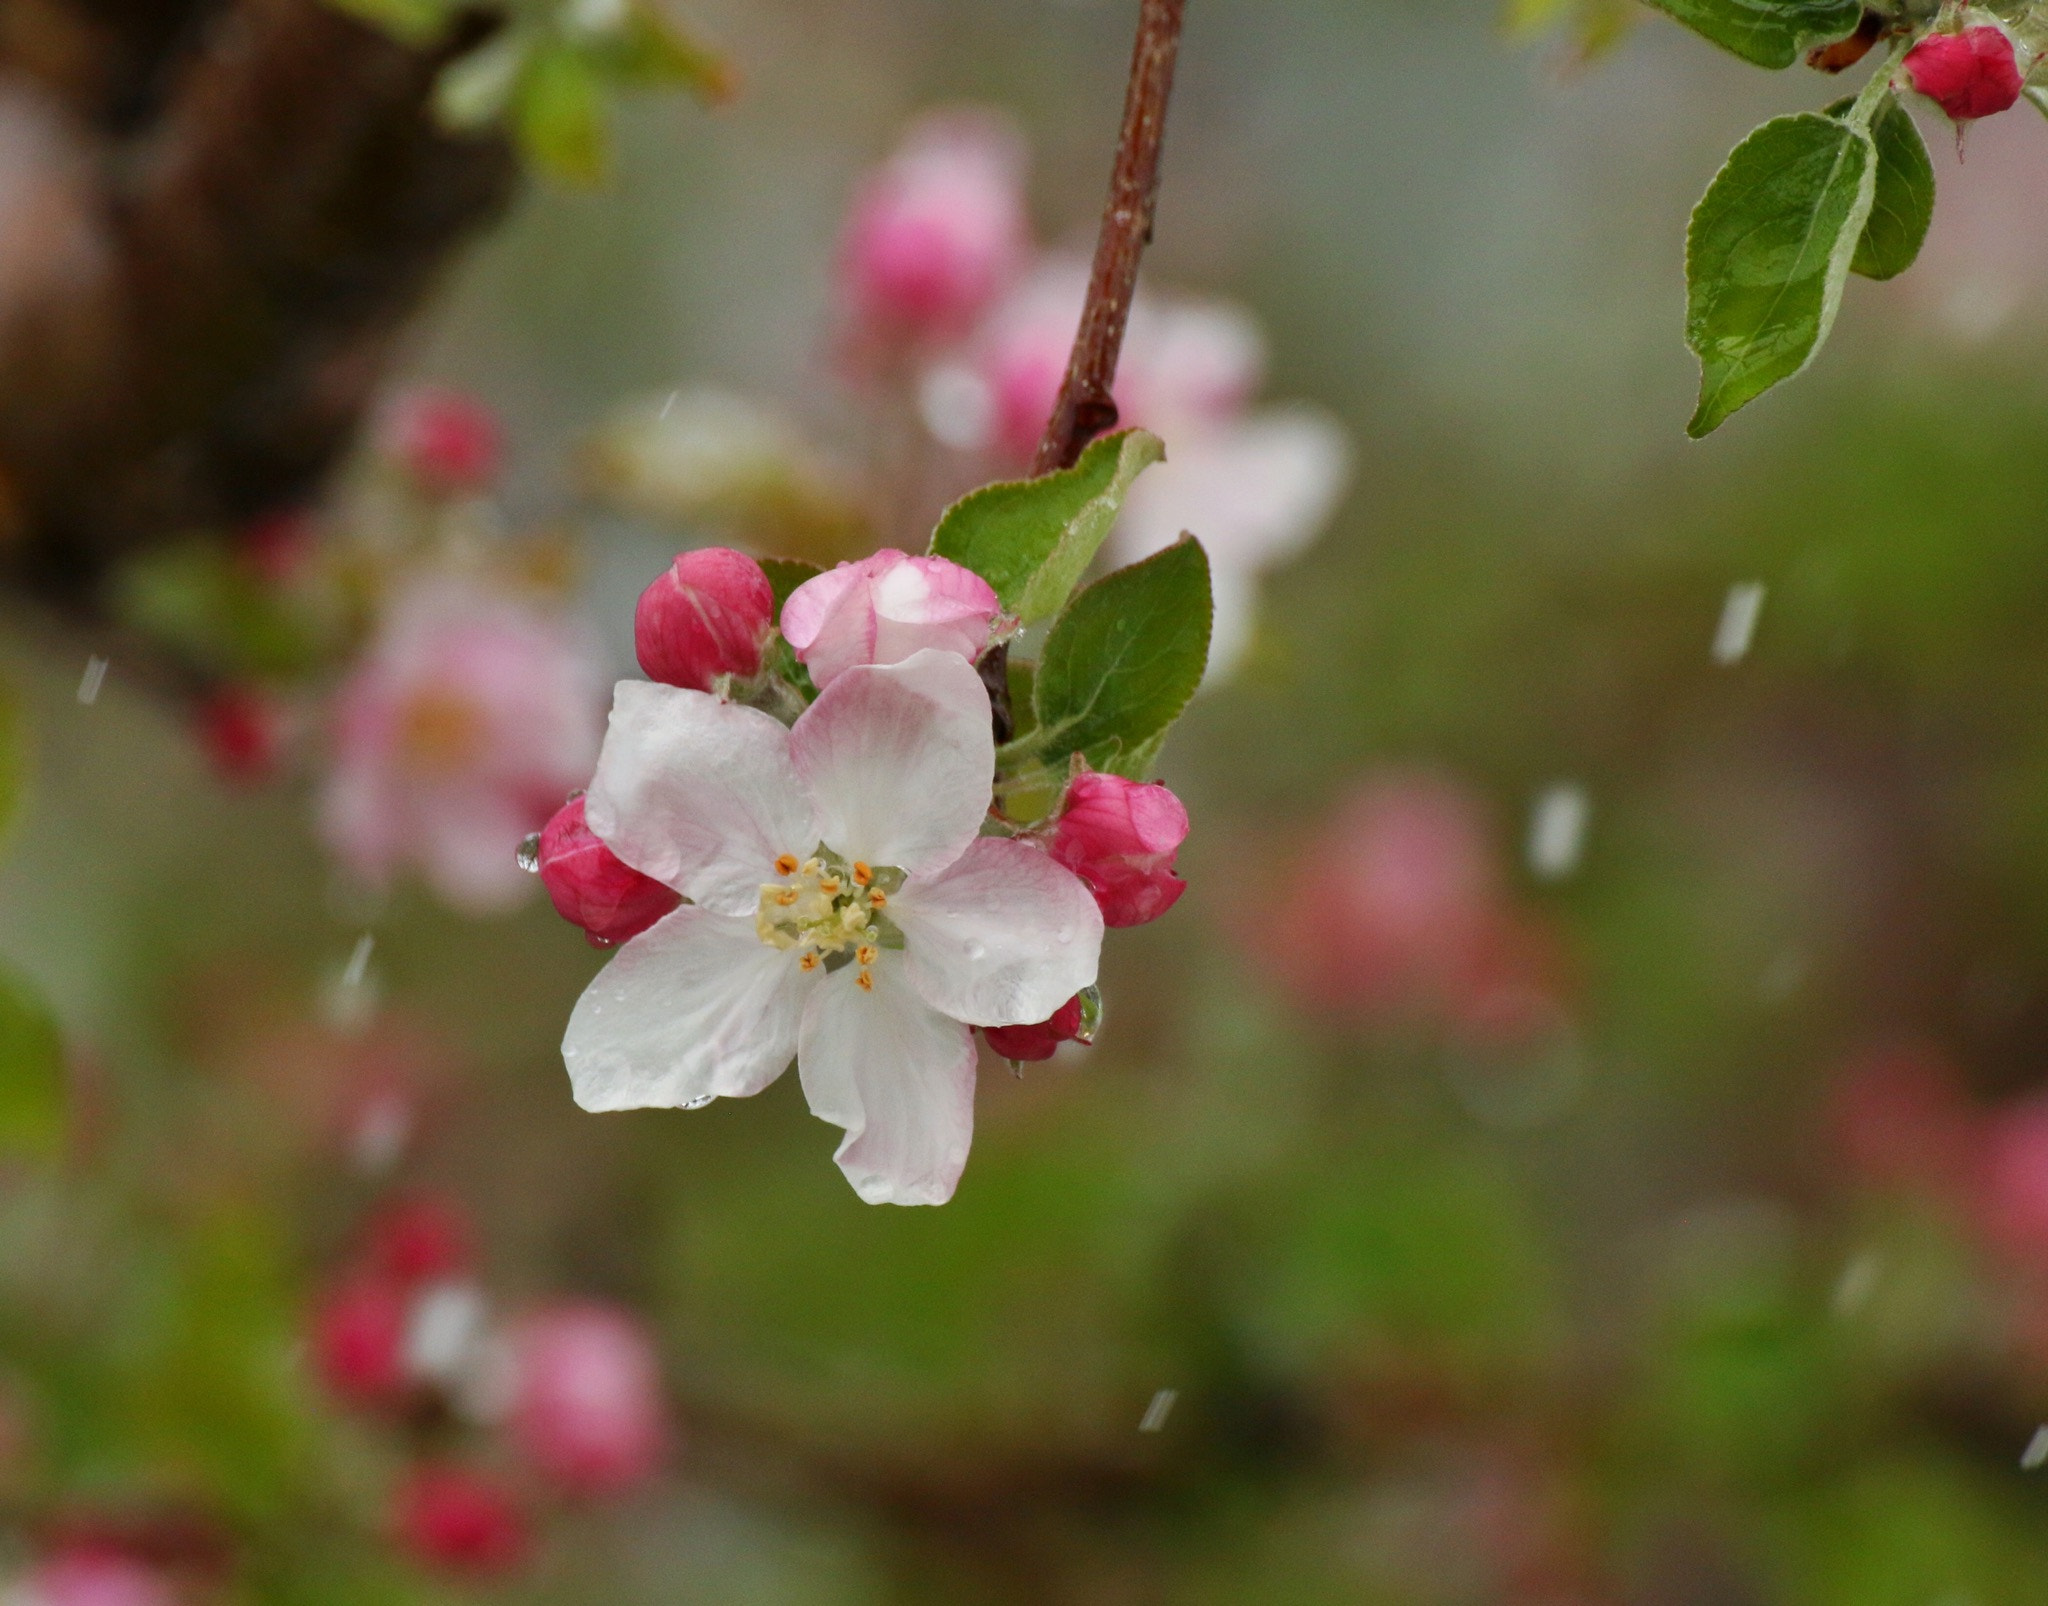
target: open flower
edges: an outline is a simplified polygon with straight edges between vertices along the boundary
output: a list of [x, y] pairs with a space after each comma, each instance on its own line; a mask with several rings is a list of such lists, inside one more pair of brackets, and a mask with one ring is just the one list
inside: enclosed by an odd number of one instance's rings
[[586, 806], [589, 825], [626, 862], [692, 900], [625, 945], [575, 1006], [562, 1047], [577, 1102], [588, 1111], [683, 1105], [759, 1093], [795, 1058], [811, 1111], [846, 1131], [835, 1158], [865, 1201], [939, 1204], [951, 1196], [970, 1148], [976, 1051], [969, 1028], [1042, 1022], [1095, 978], [1104, 924], [1092, 895], [1074, 874], [1025, 842], [978, 835], [988, 808], [994, 760], [988, 693], [964, 656], [927, 648], [898, 663], [845, 669], [789, 730], [766, 714], [695, 691], [623, 681]]
[[566, 794], [587, 778], [597, 742], [601, 684], [580, 641], [558, 622], [520, 603], [450, 579], [434, 579], [417, 586], [397, 600], [368, 653], [338, 694], [333, 768], [322, 801], [321, 830], [330, 847], [358, 876], [381, 886], [403, 862], [417, 863], [441, 898], [462, 912], [483, 913], [509, 907], [530, 894], [532, 883], [515, 862], [520, 841], [548, 821]]
[[782, 634], [821, 688], [855, 665], [896, 663], [923, 649], [938, 648], [976, 660], [986, 647], [1000, 604], [992, 587], [978, 574], [943, 557], [911, 556], [886, 548], [863, 560], [843, 563], [803, 583], [787, 598], [781, 618]]
[[579, 1303], [553, 1307], [526, 1318], [513, 1336], [511, 1426], [515, 1441], [538, 1470], [571, 1493], [616, 1495], [644, 1481], [657, 1470], [669, 1439], [668, 1424], [654, 1342], [644, 1326], [626, 1311], [606, 1305]]

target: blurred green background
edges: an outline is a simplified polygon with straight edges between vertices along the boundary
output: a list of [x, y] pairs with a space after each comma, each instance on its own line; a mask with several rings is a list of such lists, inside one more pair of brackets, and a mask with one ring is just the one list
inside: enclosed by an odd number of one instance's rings
[[[1253, 307], [1272, 339], [1272, 393], [1327, 403], [1355, 437], [1355, 487], [1325, 540], [1269, 583], [1251, 665], [1182, 723], [1161, 767], [1194, 816], [1181, 906], [1106, 950], [1104, 1036], [1018, 1079], [984, 1067], [975, 1151], [953, 1205], [925, 1212], [863, 1207], [791, 1082], [699, 1112], [587, 1117], [572, 1107], [555, 1043], [597, 957], [545, 907], [464, 923], [409, 890], [378, 920], [373, 970], [386, 1018], [424, 1041], [436, 1094], [414, 1169], [476, 1210], [494, 1290], [623, 1299], [655, 1319], [684, 1440], [670, 1476], [623, 1506], [565, 1513], [511, 1599], [624, 1602], [1358, 1603], [1417, 1606], [2022, 1606], [2048, 1600], [2048, 1485], [2019, 1462], [2048, 1401], [2048, 1348], [2029, 1325], [2048, 1263], [1986, 1232], [1982, 1166], [1934, 1178], [1854, 1165], [1829, 1114], [1846, 1066], [1878, 1042], [1924, 1044], [1987, 1132], [2048, 1070], [2048, 381], [2048, 129], [2024, 107], [1975, 130], [1962, 165], [1935, 144], [1942, 201], [1922, 264], [1894, 285], [1854, 284], [1825, 360], [1702, 446], [1682, 438], [1695, 373], [1680, 341], [1683, 221], [1727, 147], [1763, 116], [1832, 98], [1821, 79], [1757, 74], [1653, 19], [1586, 66], [1556, 42], [1509, 42], [1486, 4], [1193, 0], [1151, 274]], [[363, 928], [313, 846], [301, 790], [230, 794], [120, 667], [87, 709], [65, 639], [21, 630], [6, 643], [30, 773], [0, 881], [0, 952], [48, 992], [76, 1058], [67, 1158], [0, 1174], [0, 1372], [30, 1431], [0, 1487], [15, 1502], [191, 1500], [225, 1516], [247, 1558], [229, 1589], [254, 1601], [421, 1601], [444, 1591], [359, 1541], [347, 1515], [375, 1451], [317, 1395], [295, 1346], [357, 1186], [292, 1122], [323, 1038], [316, 1007]], [[708, 381], [774, 400], [830, 435], [850, 404], [821, 381], [832, 245], [849, 189], [916, 111], [953, 100], [1006, 105], [1031, 134], [1040, 232], [1087, 239], [1116, 122], [1132, 8], [1105, 0], [698, 0], [694, 17], [743, 75], [733, 105], [630, 104], [614, 184], [593, 194], [539, 188], [460, 266], [419, 332], [408, 370], [474, 390], [507, 418], [515, 519], [544, 523], [573, 509], [572, 448], [623, 397]], [[1272, 962], [1274, 922], [1305, 902], [1343, 940], [1343, 876], [1321, 902], [1294, 889], [1349, 851], [1331, 816], [1362, 784], [1422, 772], [1470, 801], [1518, 916], [1543, 937], [1558, 1015], [1533, 1042], [1474, 1044], [1432, 1011], [1330, 1008]], [[584, 606], [626, 672], [632, 598], [676, 548], [674, 531], [597, 521]], [[1583, 788], [1590, 820], [1572, 873], [1540, 879], [1523, 854], [1534, 799], [1559, 782]], [[1753, 651], [1727, 666], [1709, 652], [1730, 585], [1767, 587]], [[1178, 1391], [1160, 1431], [1138, 1432], [1158, 1390]]]

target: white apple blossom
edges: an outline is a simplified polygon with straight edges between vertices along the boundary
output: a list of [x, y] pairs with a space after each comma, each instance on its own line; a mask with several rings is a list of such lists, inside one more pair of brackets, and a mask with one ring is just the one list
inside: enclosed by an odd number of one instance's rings
[[867, 1202], [942, 1203], [952, 1195], [970, 1146], [976, 1051], [970, 1028], [1041, 1022], [1095, 978], [1104, 924], [1093, 897], [1077, 876], [1025, 842], [982, 835], [995, 765], [988, 696], [972, 665], [957, 653], [926, 648], [897, 663], [845, 669], [789, 730], [767, 714], [697, 691], [629, 680], [617, 686], [608, 734], [587, 799], [587, 824], [622, 860], [691, 900], [624, 945], [575, 1006], [562, 1047], [576, 1100], [587, 1111], [687, 1106], [760, 1092], [794, 1059], [812, 1112], [846, 1131], [835, 1158]]

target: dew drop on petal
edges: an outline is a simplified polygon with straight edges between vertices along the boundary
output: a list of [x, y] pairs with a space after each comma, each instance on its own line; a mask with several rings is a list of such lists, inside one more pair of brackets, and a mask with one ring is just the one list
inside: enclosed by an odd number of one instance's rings
[[519, 844], [516, 855], [516, 862], [520, 870], [530, 874], [537, 874], [540, 868], [540, 857], [541, 835], [537, 832], [527, 835]]
[[985, 956], [986, 950], [982, 942], [971, 940], [964, 945], [964, 951], [967, 958], [972, 961], [978, 961]]
[[706, 1107], [715, 1101], [716, 1095], [706, 1094], [686, 1100], [680, 1107], [685, 1110], [696, 1110]]

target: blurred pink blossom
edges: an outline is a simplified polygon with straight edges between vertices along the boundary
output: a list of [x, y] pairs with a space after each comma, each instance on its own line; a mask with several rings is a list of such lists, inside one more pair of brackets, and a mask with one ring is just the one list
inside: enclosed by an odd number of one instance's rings
[[118, 1552], [94, 1548], [64, 1549], [34, 1567], [7, 1598], [21, 1606], [175, 1606], [177, 1593], [160, 1573]]
[[1185, 883], [1174, 871], [1174, 859], [1190, 827], [1185, 807], [1165, 785], [1136, 783], [1119, 776], [1089, 773], [1076, 777], [1069, 786], [1048, 845], [1053, 857], [1082, 878], [1096, 898], [1107, 927], [1127, 927], [1146, 923], [1168, 912], [1185, 890]]
[[541, 1311], [520, 1324], [512, 1337], [513, 1374], [510, 1428], [516, 1442], [538, 1471], [574, 1493], [614, 1495], [644, 1481], [657, 1470], [668, 1443], [669, 1427], [654, 1344], [644, 1326], [625, 1311], [596, 1304], [572, 1304]]
[[1844, 1063], [1835, 1076], [1830, 1099], [1831, 1124], [1841, 1152], [1862, 1180], [1886, 1187], [1912, 1186], [1946, 1192], [1964, 1183], [1980, 1151], [1980, 1124], [1964, 1090], [1961, 1074], [1952, 1057], [1934, 1045], [1917, 1039], [1879, 1043], [1864, 1048]]
[[482, 1474], [451, 1465], [431, 1465], [418, 1468], [396, 1490], [393, 1522], [401, 1542], [419, 1562], [435, 1570], [477, 1579], [501, 1578], [517, 1570], [530, 1551], [531, 1538], [525, 1513], [507, 1488]]
[[635, 653], [644, 672], [655, 681], [709, 692], [719, 675], [753, 676], [760, 670], [763, 644], [774, 622], [773, 589], [758, 562], [730, 548], [712, 547], [679, 554], [669, 569], [644, 589], [635, 610]]
[[440, 494], [483, 491], [496, 477], [502, 453], [501, 428], [490, 408], [463, 392], [435, 387], [420, 387], [400, 392], [386, 404], [377, 430], [383, 449], [425, 488]]
[[310, 1337], [310, 1352], [321, 1381], [338, 1400], [359, 1407], [373, 1407], [394, 1401], [405, 1388], [403, 1349], [409, 1302], [403, 1288], [386, 1277], [355, 1272], [334, 1286], [315, 1308]]
[[1988, 1117], [1980, 1186], [1981, 1220], [1989, 1239], [2008, 1254], [2037, 1268], [2048, 1268], [2048, 1096], [2038, 1096], [2004, 1106]]
[[1023, 258], [1028, 245], [1023, 183], [1026, 157], [1022, 140], [1001, 118], [981, 111], [961, 110], [931, 114], [913, 127], [894, 154], [865, 181], [852, 206], [838, 260], [838, 288], [856, 348], [883, 348], [903, 340], [962, 334], [1006, 286]]
[[337, 699], [333, 765], [321, 804], [323, 838], [345, 865], [375, 886], [385, 884], [400, 864], [414, 864], [444, 900], [463, 912], [487, 913], [514, 905], [531, 889], [516, 860], [520, 841], [547, 822], [568, 792], [588, 780], [598, 752], [603, 690], [591, 656], [566, 625], [519, 602], [447, 579], [433, 579], [400, 597]]
[[799, 585], [785, 603], [781, 619], [782, 634], [821, 690], [847, 670], [863, 664], [895, 664], [928, 647], [958, 654], [973, 662], [985, 649], [1001, 604], [987, 581], [966, 568], [939, 557], [914, 557], [886, 548], [863, 560], [844, 563]]

